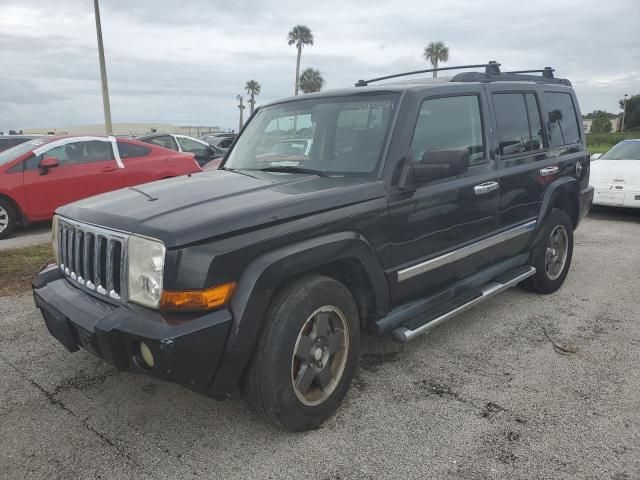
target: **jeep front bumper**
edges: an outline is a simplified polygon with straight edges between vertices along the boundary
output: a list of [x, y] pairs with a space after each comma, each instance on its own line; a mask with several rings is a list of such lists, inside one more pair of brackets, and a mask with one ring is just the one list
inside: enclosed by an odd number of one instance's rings
[[[33, 293], [36, 306], [40, 309], [49, 332], [72, 353], [81, 348], [100, 357], [118, 369], [146, 374], [165, 380], [181, 384], [199, 392], [208, 393], [225, 346], [232, 316], [228, 309], [196, 314], [167, 314], [128, 304], [122, 305], [108, 303], [76, 288], [64, 279], [57, 265], [51, 265], [44, 268], [32, 281]], [[143, 341], [153, 355], [153, 367], [148, 367], [141, 355], [140, 348]]]

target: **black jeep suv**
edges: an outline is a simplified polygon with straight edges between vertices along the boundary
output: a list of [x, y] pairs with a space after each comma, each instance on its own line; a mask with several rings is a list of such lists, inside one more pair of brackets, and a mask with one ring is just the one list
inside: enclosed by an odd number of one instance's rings
[[[361, 331], [392, 335], [399, 342], [409, 341], [463, 310], [517, 284], [540, 293], [554, 292], [563, 284], [572, 258], [574, 230], [589, 208], [594, 191], [588, 186], [589, 164], [576, 97], [569, 81], [553, 77], [552, 70], [503, 73], [493, 61], [480, 72], [461, 73], [449, 78], [369, 85], [372, 81], [360, 81], [355, 88], [293, 97], [262, 107], [252, 116], [219, 170], [157, 182], [101, 195], [59, 208], [52, 227], [57, 262], [46, 267], [33, 280], [33, 294], [49, 330], [70, 352], [82, 347], [117, 367], [178, 383], [218, 399], [242, 391], [260, 416], [290, 431], [316, 427], [332, 414], [345, 396], [357, 366]], [[306, 139], [312, 146], [285, 156], [271, 147], [286, 139]]]

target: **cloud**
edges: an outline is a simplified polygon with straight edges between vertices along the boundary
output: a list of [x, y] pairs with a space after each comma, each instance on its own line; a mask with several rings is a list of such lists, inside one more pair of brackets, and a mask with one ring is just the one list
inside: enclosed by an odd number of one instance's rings
[[[257, 79], [263, 87], [257, 103], [264, 104], [293, 93], [296, 48], [286, 45], [287, 32], [299, 22], [313, 29], [315, 45], [304, 49], [301, 66], [319, 68], [326, 80], [326, 88], [350, 87], [358, 79], [428, 67], [421, 53], [430, 40], [443, 40], [451, 47], [449, 65], [479, 63], [494, 59], [511, 69], [554, 66], [558, 74], [573, 80], [583, 111], [602, 109], [617, 112], [617, 100], [625, 93], [639, 93], [640, 38], [632, 0], [603, 3], [599, 0], [542, 0], [513, 6], [512, 0], [427, 2], [407, 0], [378, 4], [363, 0], [327, 0], [311, 7], [292, 0], [241, 0], [223, 3], [206, 0], [190, 0], [178, 3], [173, 0], [103, 0], [101, 9], [113, 122], [145, 121], [219, 125], [234, 128], [237, 123], [236, 94], [241, 93], [247, 80]], [[0, 22], [0, 63], [4, 67], [0, 87], [0, 130], [102, 122], [102, 109], [93, 8], [86, 0], [3, 0]]]

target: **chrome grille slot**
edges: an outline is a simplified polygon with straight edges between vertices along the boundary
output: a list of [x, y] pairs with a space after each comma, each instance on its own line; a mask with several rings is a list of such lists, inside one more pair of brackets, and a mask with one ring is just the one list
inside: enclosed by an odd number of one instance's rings
[[126, 296], [126, 275], [124, 271], [126, 255], [127, 233], [105, 229], [100, 227], [71, 220], [60, 218], [58, 224], [58, 248], [61, 270], [69, 281], [84, 289], [115, 300], [123, 300]]

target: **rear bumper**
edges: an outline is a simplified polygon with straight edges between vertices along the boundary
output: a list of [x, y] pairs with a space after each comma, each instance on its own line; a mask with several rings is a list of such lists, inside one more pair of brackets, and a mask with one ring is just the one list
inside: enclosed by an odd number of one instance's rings
[[[191, 389], [206, 393], [212, 383], [218, 364], [223, 353], [232, 319], [231, 313], [226, 309], [199, 314], [169, 315], [133, 305], [114, 305], [98, 299], [76, 288], [63, 278], [57, 264], [45, 268], [35, 277], [32, 283], [35, 304], [40, 309], [49, 332], [71, 352], [82, 348], [100, 357], [118, 369], [141, 373], [186, 386]], [[140, 355], [140, 342], [144, 342], [153, 353], [154, 363], [152, 368], [147, 366]]]
[[590, 209], [593, 202], [594, 194], [594, 190], [593, 186], [588, 186], [581, 191], [579, 201], [579, 210], [578, 225], [582, 220], [588, 213]]

